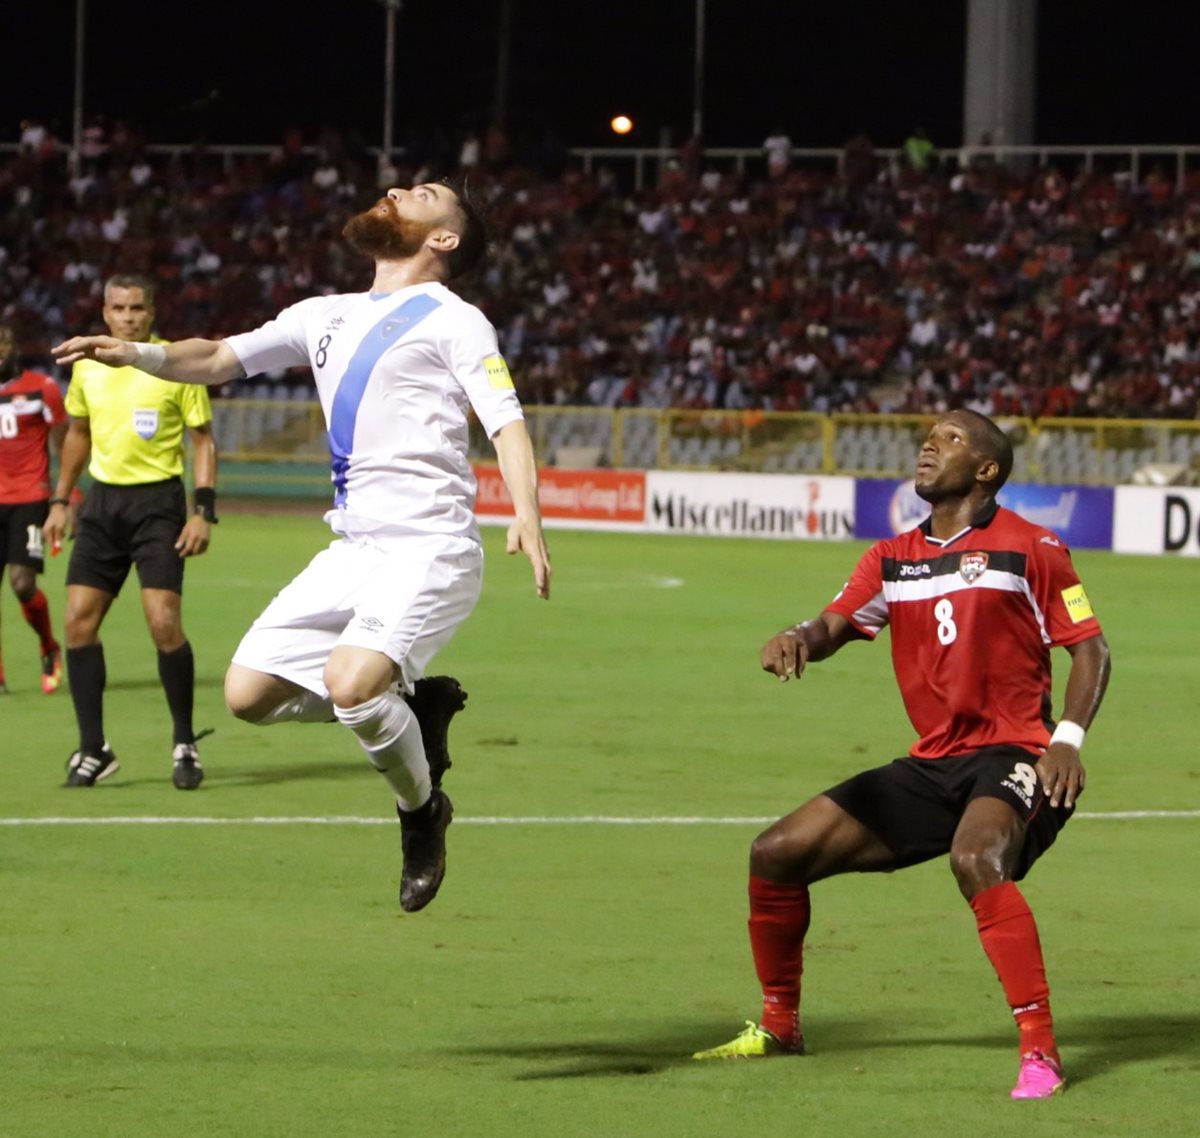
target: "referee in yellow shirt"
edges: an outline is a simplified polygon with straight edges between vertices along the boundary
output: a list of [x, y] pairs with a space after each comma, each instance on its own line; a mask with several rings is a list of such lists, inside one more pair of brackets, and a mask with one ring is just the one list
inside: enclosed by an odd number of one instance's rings
[[[65, 403], [71, 420], [61, 452], [59, 477], [43, 532], [51, 549], [62, 543], [67, 523], [67, 501], [89, 459], [94, 485], [80, 509], [67, 574], [66, 645], [68, 679], [80, 733], [79, 749], [69, 758], [67, 786], [89, 787], [118, 770], [117, 756], [107, 742], [102, 718], [106, 667], [98, 630], [133, 565], [137, 567], [146, 622], [158, 653], [158, 668], [173, 722], [173, 785], [182, 790], [196, 789], [204, 779], [193, 728], [194, 659], [180, 620], [184, 559], [207, 550], [215, 515], [216, 452], [210, 403], [205, 387], [172, 383], [130, 367], [112, 368], [94, 361], [79, 361], [74, 367]], [[103, 316], [112, 336], [127, 341], [147, 341], [154, 321], [154, 283], [139, 275], [119, 274], [105, 282]], [[189, 517], [183, 480], [185, 431], [194, 445], [194, 510]]]

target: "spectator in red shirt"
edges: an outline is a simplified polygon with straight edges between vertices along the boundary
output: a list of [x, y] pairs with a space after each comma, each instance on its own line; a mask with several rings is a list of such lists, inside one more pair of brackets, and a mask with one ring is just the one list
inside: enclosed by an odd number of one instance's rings
[[[53, 634], [47, 599], [36, 581], [44, 566], [42, 526], [46, 519], [50, 494], [48, 444], [52, 438], [57, 451], [61, 446], [68, 420], [57, 385], [47, 376], [20, 368], [12, 328], [0, 323], [0, 570], [9, 565], [9, 579], [25, 619], [39, 637], [43, 691], [50, 695], [59, 687], [62, 672], [60, 646]], [[0, 694], [7, 690], [0, 656]]]

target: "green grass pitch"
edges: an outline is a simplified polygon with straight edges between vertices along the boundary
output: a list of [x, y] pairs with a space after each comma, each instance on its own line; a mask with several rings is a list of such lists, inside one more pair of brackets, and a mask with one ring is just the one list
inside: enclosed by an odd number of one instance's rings
[[[1196, 562], [1079, 553], [1076, 561], [1114, 649], [1113, 687], [1085, 751], [1091, 780], [1078, 817], [1024, 887], [1040, 921], [1071, 1090], [1059, 1101], [1013, 1104], [1006, 1097], [1016, 1073], [1015, 1033], [1001, 992], [944, 863], [889, 876], [844, 878], [818, 885], [804, 982], [809, 1058], [761, 1063], [693, 1064], [690, 1051], [728, 1039], [759, 1006], [745, 935], [745, 856], [760, 819], [773, 819], [844, 774], [902, 752], [911, 740], [883, 645], [853, 645], [794, 684], [780, 685], [757, 670], [758, 645], [781, 626], [816, 612], [844, 580], [861, 547], [552, 532], [554, 599], [537, 601], [525, 560], [503, 557], [501, 530], [486, 530], [489, 560], [482, 604], [434, 667], [460, 676], [472, 699], [452, 731], [450, 873], [436, 904], [412, 917], [397, 908], [398, 834], [383, 785], [338, 726], [248, 727], [229, 718], [221, 704], [221, 673], [241, 633], [271, 595], [328, 537], [314, 517], [225, 517], [209, 554], [189, 566], [184, 618], [198, 658], [197, 726], [218, 728], [202, 747], [209, 779], [196, 794], [171, 789], [168, 719], [135, 592], [122, 596], [106, 624], [108, 734], [123, 766], [109, 783], [87, 792], [59, 788], [75, 738], [68, 693], [39, 693], [34, 642], [8, 592], [0, 603], [10, 693], [0, 701], [0, 1136], [70, 1136], [645, 1135], [1115, 1136], [1196, 1134], [1200, 1090], [1200, 914], [1196, 885], [1200, 787], [1195, 731], [1200, 682], [1194, 630]], [[56, 623], [62, 625], [62, 558], [45, 576]], [[99, 825], [12, 824], [15, 819], [126, 819]], [[1192, 816], [1118, 819], [1114, 812], [1191, 810]], [[594, 819], [691, 819], [624, 826]]]

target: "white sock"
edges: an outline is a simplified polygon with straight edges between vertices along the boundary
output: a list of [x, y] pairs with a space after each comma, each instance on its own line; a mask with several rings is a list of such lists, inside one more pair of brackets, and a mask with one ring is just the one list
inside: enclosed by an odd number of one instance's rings
[[430, 775], [418, 723], [406, 701], [394, 692], [387, 692], [354, 707], [333, 709], [338, 720], [354, 732], [372, 764], [384, 777], [394, 792], [400, 808], [407, 811], [420, 808], [429, 798], [431, 791]]
[[256, 721], [256, 725], [271, 725], [286, 722], [298, 722], [307, 723], [332, 721], [334, 714], [333, 702], [327, 697], [322, 697], [308, 690], [304, 690], [286, 699], [265, 715]]

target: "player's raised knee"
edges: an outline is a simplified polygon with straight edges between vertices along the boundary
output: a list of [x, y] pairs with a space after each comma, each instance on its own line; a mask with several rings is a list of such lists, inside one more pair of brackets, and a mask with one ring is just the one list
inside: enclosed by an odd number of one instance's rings
[[965, 896], [970, 897], [1007, 879], [1002, 850], [993, 845], [970, 844], [955, 847], [951, 850], [949, 861], [954, 876]]
[[279, 701], [278, 695], [264, 691], [261, 684], [255, 682], [256, 673], [233, 663], [227, 670], [224, 687], [225, 702], [229, 712], [237, 718], [250, 723], [260, 723], [265, 716]]
[[782, 879], [794, 868], [796, 859], [793, 845], [786, 832], [780, 825], [776, 824], [756, 837], [751, 845], [750, 858], [750, 869], [752, 874], [772, 880]]
[[331, 654], [324, 670], [323, 681], [335, 707], [344, 709], [357, 707], [386, 692], [395, 681], [396, 665], [383, 653], [354, 647], [338, 646]]

